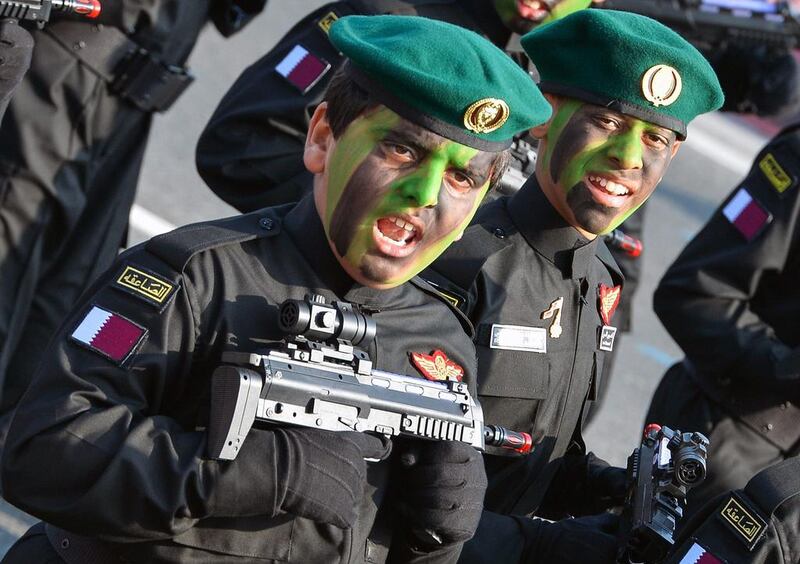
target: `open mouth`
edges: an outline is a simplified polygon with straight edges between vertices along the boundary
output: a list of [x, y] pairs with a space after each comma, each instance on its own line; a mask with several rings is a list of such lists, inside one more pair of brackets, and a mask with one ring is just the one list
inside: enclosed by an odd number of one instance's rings
[[621, 207], [632, 193], [628, 187], [609, 178], [596, 175], [588, 175], [586, 183], [592, 195], [593, 199], [602, 205], [609, 207], [616, 208]]
[[539, 0], [517, 0], [517, 11], [521, 18], [533, 21], [539, 21], [548, 15], [549, 11], [549, 7], [546, 3]]
[[410, 255], [421, 238], [422, 230], [421, 226], [415, 223], [408, 217], [392, 215], [379, 218], [375, 223], [373, 229], [373, 237], [377, 247], [380, 252], [389, 256], [401, 258]]

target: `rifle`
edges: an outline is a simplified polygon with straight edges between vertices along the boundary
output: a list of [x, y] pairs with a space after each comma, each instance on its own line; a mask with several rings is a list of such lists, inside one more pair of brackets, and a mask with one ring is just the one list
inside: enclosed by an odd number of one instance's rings
[[643, 245], [642, 241], [626, 233], [618, 228], [603, 236], [604, 241], [608, 246], [613, 247], [623, 252], [633, 258], [638, 258], [641, 254], [643, 250]]
[[618, 556], [618, 563], [657, 563], [663, 561], [674, 544], [674, 535], [686, 504], [686, 497], [690, 489], [700, 484], [705, 478], [708, 440], [702, 433], [684, 433], [654, 424], [646, 426], [642, 445], [634, 450], [628, 460], [628, 470], [629, 490], [622, 516], [623, 539]]
[[481, 406], [469, 393], [467, 384], [456, 380], [434, 381], [375, 370], [367, 353], [357, 347], [374, 339], [376, 327], [373, 319], [351, 304], [343, 302], [326, 303], [322, 296], [314, 295], [301, 300], [286, 300], [280, 307], [279, 324], [286, 337], [283, 344], [262, 354], [238, 353], [223, 354], [223, 364], [213, 372], [207, 450], [210, 459], [234, 460], [254, 423], [300, 426], [333, 431], [375, 432], [389, 436], [406, 436], [430, 440], [460, 441], [483, 451], [486, 444], [503, 447], [526, 455], [533, 448], [531, 435], [484, 424]]
[[765, 44], [786, 49], [795, 48], [800, 38], [800, 23], [786, 1], [771, 2], [766, 0], [607, 0], [602, 7], [608, 9], [628, 11], [650, 17], [669, 27], [697, 46], [708, 49], [716, 48], [728, 42], [744, 42]]
[[9, 18], [21, 21], [30, 21], [42, 26], [50, 20], [51, 15], [54, 10], [69, 15], [75, 15], [91, 19], [95, 19], [100, 15], [101, 7], [99, 0], [0, 0], [0, 19]]

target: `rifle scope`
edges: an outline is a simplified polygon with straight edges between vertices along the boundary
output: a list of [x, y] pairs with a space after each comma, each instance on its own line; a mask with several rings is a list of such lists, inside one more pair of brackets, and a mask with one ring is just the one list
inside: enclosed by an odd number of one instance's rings
[[327, 304], [323, 296], [315, 294], [306, 296], [303, 300], [288, 299], [281, 304], [279, 315], [279, 326], [282, 331], [288, 334], [302, 336], [310, 340], [332, 341], [336, 340], [345, 341], [353, 346], [367, 345], [374, 339], [376, 331], [375, 321], [369, 316], [364, 314], [348, 302], [334, 302]]

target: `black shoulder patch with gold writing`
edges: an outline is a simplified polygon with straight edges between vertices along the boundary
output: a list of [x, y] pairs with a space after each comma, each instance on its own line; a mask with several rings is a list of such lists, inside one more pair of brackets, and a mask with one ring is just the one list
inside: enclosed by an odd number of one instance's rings
[[162, 311], [172, 298], [178, 289], [176, 284], [153, 272], [142, 267], [127, 264], [113, 282], [113, 287], [140, 299]]
[[720, 519], [749, 550], [752, 550], [755, 545], [761, 537], [766, 529], [766, 521], [747, 503], [737, 494], [733, 493], [729, 499], [724, 503], [719, 514]]
[[328, 12], [328, 13], [318, 20], [317, 24], [324, 34], [328, 35], [328, 34], [333, 23], [339, 19], [339, 16], [333, 11]]

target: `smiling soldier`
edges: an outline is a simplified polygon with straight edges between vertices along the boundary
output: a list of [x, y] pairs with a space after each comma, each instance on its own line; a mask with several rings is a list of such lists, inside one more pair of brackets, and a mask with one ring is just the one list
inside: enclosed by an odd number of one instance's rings
[[[503, 456], [498, 450], [485, 456], [489, 485], [484, 516], [476, 537], [465, 547], [464, 562], [509, 561], [568, 563], [614, 562], [616, 517], [598, 512], [623, 500], [626, 473], [586, 453], [580, 430], [585, 400], [594, 400], [606, 353], [614, 347], [614, 312], [622, 297], [622, 276], [598, 235], [610, 232], [649, 198], [686, 135], [686, 125], [698, 114], [716, 109], [724, 101], [716, 77], [703, 57], [675, 33], [649, 18], [621, 12], [583, 10], [525, 35], [521, 43], [541, 74], [540, 87], [554, 108], [552, 119], [531, 131], [540, 141], [536, 172], [516, 195], [484, 205], [462, 239], [445, 252], [427, 273], [469, 316], [475, 326], [479, 370], [478, 393], [487, 420], [532, 433], [534, 444], [530, 455]], [[496, 514], [540, 515], [558, 519], [566, 514], [585, 517], [551, 523], [537, 519], [511, 518]]]
[[[314, 177], [314, 192], [297, 204], [179, 229], [128, 251], [93, 287], [59, 330], [13, 420], [2, 463], [6, 499], [51, 523], [34, 526], [7, 554], [4, 562], [111, 562], [184, 563], [281, 562], [312, 563], [453, 561], [478, 524], [486, 480], [478, 451], [463, 443], [418, 441], [414, 465], [406, 455], [396, 467], [388, 460], [367, 464], [364, 459], [387, 459], [391, 447], [387, 439], [362, 433], [283, 427], [251, 430], [234, 461], [209, 460], [205, 455], [211, 376], [225, 351], [255, 352], [281, 339], [277, 304], [312, 292], [331, 300], [356, 304], [372, 314], [378, 335], [366, 350], [378, 369], [418, 378], [476, 380], [474, 348], [456, 312], [429, 285], [414, 277], [464, 230], [487, 190], [502, 172], [512, 136], [546, 120], [552, 111], [528, 75], [488, 41], [465, 29], [428, 19], [396, 16], [343, 17], [330, 28], [330, 39], [348, 59], [312, 117], [303, 162]], [[433, 354], [443, 371], [416, 360]], [[475, 120], [484, 124], [480, 131], [467, 126]]]

